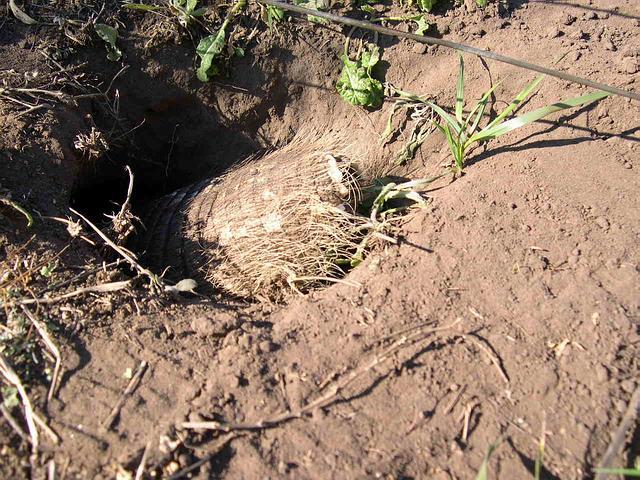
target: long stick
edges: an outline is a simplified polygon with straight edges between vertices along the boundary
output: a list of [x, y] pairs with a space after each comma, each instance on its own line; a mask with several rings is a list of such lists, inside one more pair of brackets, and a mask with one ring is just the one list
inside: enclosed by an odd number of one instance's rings
[[471, 46], [450, 41], [397, 30], [374, 24], [370, 22], [336, 15], [329, 13], [310, 9], [276, 0], [258, 0], [259, 2], [277, 7], [288, 11], [322, 18], [333, 22], [374, 31], [383, 34], [403, 38], [408, 38], [421, 43], [443, 46], [512, 65], [562, 79], [571, 82], [583, 85], [635, 100], [640, 102], [640, 94], [628, 91], [612, 86], [548, 68], [528, 62]]

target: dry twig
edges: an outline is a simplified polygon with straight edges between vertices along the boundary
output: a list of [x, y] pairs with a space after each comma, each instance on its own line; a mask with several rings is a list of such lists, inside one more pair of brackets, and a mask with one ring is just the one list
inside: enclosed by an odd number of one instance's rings
[[148, 364], [147, 362], [143, 360], [138, 367], [134, 375], [129, 382], [123, 393], [116, 404], [111, 411], [109, 415], [102, 424], [101, 427], [105, 430], [109, 430], [119, 414], [124, 404], [129, 397], [135, 390], [139, 384], [141, 379], [147, 368]]
[[131, 267], [135, 269], [140, 274], [148, 277], [153, 288], [164, 285], [162, 281], [159, 277], [149, 270], [141, 266], [136, 260], [134, 254], [119, 246], [111, 240], [96, 226], [84, 216], [72, 208], [70, 208], [70, 211], [77, 215], [89, 225], [107, 244], [127, 261]]
[[29, 432], [33, 455], [37, 452], [39, 445], [39, 434], [34, 419], [34, 411], [31, 402], [19, 377], [4, 357], [0, 352], [0, 372], [8, 383], [12, 384], [18, 391], [23, 406], [25, 418]]
[[130, 280], [125, 281], [111, 282], [93, 286], [86, 287], [82, 287], [69, 293], [54, 297], [33, 298], [20, 300], [13, 302], [8, 302], [5, 306], [20, 306], [36, 304], [51, 304], [83, 294], [88, 293], [101, 293], [118, 291], [128, 287], [133, 282]]
[[25, 305], [21, 305], [22, 310], [29, 319], [39, 333], [45, 344], [55, 358], [55, 364], [50, 386], [47, 396], [47, 402], [51, 401], [58, 385], [58, 381], [62, 366], [62, 360], [60, 352], [58, 348], [53, 341], [46, 328]]
[[[625, 442], [626, 434], [640, 414], [640, 386], [638, 386], [632, 396], [623, 418], [615, 432], [609, 445], [599, 464], [599, 468], [610, 468], [612, 464]], [[604, 480], [607, 474], [603, 473], [598, 473], [595, 480]]]
[[[227, 432], [243, 430], [260, 430], [273, 427], [277, 425], [303, 416], [310, 413], [316, 409], [327, 407], [338, 401], [343, 391], [357, 380], [376, 367], [387, 360], [395, 353], [403, 349], [421, 342], [431, 335], [435, 333], [453, 328], [461, 320], [459, 319], [449, 325], [425, 330], [423, 326], [417, 327], [417, 331], [401, 337], [380, 353], [374, 356], [368, 361], [337, 380], [327, 392], [299, 409], [280, 413], [270, 418], [262, 419], [252, 423], [228, 423], [212, 421], [198, 422], [186, 422], [182, 423], [183, 428], [196, 429], [204, 429]], [[378, 376], [383, 378], [387, 373]]]
[[[497, 369], [502, 379], [508, 384], [510, 381], [500, 361], [492, 351], [484, 345], [479, 340], [475, 338], [477, 336], [472, 334], [470, 335], [462, 335], [462, 337], [465, 341], [469, 340], [473, 343], [485, 353], [486, 353], [492, 363]], [[485, 342], [487, 341], [483, 339]]]

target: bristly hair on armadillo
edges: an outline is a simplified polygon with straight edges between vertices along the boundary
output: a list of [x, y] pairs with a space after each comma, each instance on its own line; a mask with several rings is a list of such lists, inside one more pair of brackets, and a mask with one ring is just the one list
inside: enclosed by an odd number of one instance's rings
[[344, 136], [330, 131], [320, 133], [307, 130], [298, 134], [286, 146], [257, 157], [249, 158], [220, 177], [202, 181], [163, 197], [147, 207], [145, 222], [147, 231], [137, 244], [146, 252], [143, 260], [160, 271], [169, 266], [167, 277], [178, 280], [191, 277], [235, 296], [279, 300], [292, 291], [307, 290], [343, 276], [355, 254], [360, 255], [371, 224], [369, 219], [357, 213], [365, 189], [378, 172], [365, 147], [348, 141]]

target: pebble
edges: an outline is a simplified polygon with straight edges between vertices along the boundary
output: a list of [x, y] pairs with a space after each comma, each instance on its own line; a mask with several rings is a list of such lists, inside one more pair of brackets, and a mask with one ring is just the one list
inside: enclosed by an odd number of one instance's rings
[[564, 34], [563, 33], [557, 26], [553, 26], [555, 27], [552, 27], [548, 30], [547, 35], [548, 38], [555, 38], [559, 37]]
[[595, 219], [595, 223], [601, 228], [606, 230], [607, 229], [609, 228], [609, 221], [604, 217], [600, 216]]
[[573, 24], [576, 20], [576, 17], [570, 14], [567, 14], [563, 17], [562, 22], [563, 24], [568, 26], [569, 25]]
[[418, 54], [422, 54], [426, 53], [428, 46], [425, 44], [417, 42], [413, 45], [412, 50], [414, 53]]
[[602, 383], [606, 382], [609, 378], [609, 372], [605, 366], [601, 365], [597, 365], [595, 368], [595, 372], [597, 380], [601, 383]]
[[569, 58], [570, 61], [575, 62], [580, 59], [582, 55], [581, 52], [577, 51], [574, 51], [570, 53], [568, 58]]
[[626, 412], [627, 408], [627, 404], [624, 400], [620, 399], [615, 399], [614, 402], [615, 409], [621, 414]]
[[636, 385], [634, 380], [628, 379], [629, 380], [622, 381], [620, 385], [623, 391], [627, 392], [628, 393], [632, 393], [635, 391]]
[[591, 11], [592, 12], [585, 13], [583, 17], [586, 20], [594, 20], [598, 19], [598, 16], [595, 12]]

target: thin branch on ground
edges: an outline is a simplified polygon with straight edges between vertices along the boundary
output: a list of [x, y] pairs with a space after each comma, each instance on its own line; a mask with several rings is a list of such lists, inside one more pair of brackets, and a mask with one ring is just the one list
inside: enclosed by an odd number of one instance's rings
[[5, 380], [16, 388], [20, 397], [24, 412], [25, 421], [26, 421], [31, 441], [32, 451], [33, 454], [37, 453], [39, 445], [39, 434], [34, 419], [34, 411], [31, 402], [19, 377], [2, 354], [0, 352], [0, 374], [2, 374]]
[[145, 447], [143, 454], [138, 467], [136, 473], [134, 480], [143, 480], [144, 474], [146, 467], [146, 463], [147, 459], [152, 443], [148, 442]]
[[[491, 362], [497, 369], [502, 379], [508, 384], [510, 381], [508, 376], [503, 368], [502, 363], [492, 351], [478, 340], [474, 334], [469, 335], [460, 335], [466, 341], [470, 341], [485, 353], [486, 353], [489, 358]], [[483, 341], [487, 341], [483, 339]]]
[[[640, 415], [640, 386], [638, 386], [632, 396], [622, 420], [612, 437], [611, 441], [599, 464], [600, 469], [610, 468], [625, 443], [627, 433], [636, 420]], [[599, 472], [596, 477], [596, 480], [604, 480], [609, 474]]]
[[54, 303], [88, 293], [96, 293], [115, 292], [126, 288], [133, 284], [131, 280], [111, 282], [93, 286], [83, 287], [68, 293], [55, 297], [49, 297], [25, 299], [12, 302], [7, 302], [6, 306], [20, 306], [36, 304], [50, 304]]
[[119, 246], [107, 237], [102, 231], [83, 215], [70, 207], [70, 211], [77, 215], [89, 225], [107, 244], [127, 261], [132, 268], [140, 274], [148, 277], [150, 281], [151, 287], [156, 289], [164, 285], [162, 279], [149, 270], [141, 266], [137, 261], [134, 254]]
[[50, 386], [47, 395], [47, 401], [50, 402], [57, 388], [59, 377], [62, 367], [62, 360], [60, 351], [53, 341], [46, 328], [25, 305], [21, 305], [21, 308], [25, 314], [33, 324], [40, 335], [43, 341], [54, 357], [55, 359], [55, 364]]
[[147, 369], [148, 363], [143, 360], [138, 367], [135, 374], [132, 377], [124, 391], [106, 419], [102, 422], [101, 426], [103, 430], [109, 430], [115, 421], [126, 401], [136, 389], [140, 382], [143, 375]]
[[[212, 421], [194, 422], [184, 422], [181, 427], [191, 429], [203, 429], [228, 432], [244, 430], [260, 430], [270, 428], [291, 420], [301, 418], [317, 409], [327, 407], [338, 401], [342, 396], [342, 392], [349, 386], [379, 365], [383, 363], [400, 350], [417, 344], [423, 341], [431, 335], [438, 332], [449, 330], [462, 320], [458, 319], [451, 324], [446, 326], [427, 329], [421, 326], [416, 327], [416, 331], [408, 335], [404, 335], [381, 352], [373, 356], [370, 360], [339, 378], [327, 392], [299, 409], [280, 413], [272, 417], [248, 423], [228, 423]], [[376, 379], [384, 378], [390, 370], [378, 375]]]

